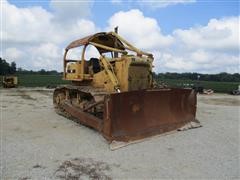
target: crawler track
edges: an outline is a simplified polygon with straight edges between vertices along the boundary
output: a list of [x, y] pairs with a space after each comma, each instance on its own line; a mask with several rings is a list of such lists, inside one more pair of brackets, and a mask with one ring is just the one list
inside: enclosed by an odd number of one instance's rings
[[[54, 90], [53, 98], [53, 102], [55, 109], [57, 113], [70, 119], [75, 121], [76, 122], [84, 124], [88, 126], [96, 128], [95, 126], [96, 125], [92, 125], [91, 121], [90, 124], [82, 122], [84, 118], [82, 116], [89, 119], [94, 119], [97, 121], [92, 124], [97, 124], [96, 126], [100, 125], [96, 122], [102, 123], [103, 113], [103, 108], [104, 98], [107, 94], [103, 89], [97, 88], [93, 88], [89, 86], [81, 86], [66, 85], [58, 87]], [[80, 120], [81, 117], [81, 122]]]

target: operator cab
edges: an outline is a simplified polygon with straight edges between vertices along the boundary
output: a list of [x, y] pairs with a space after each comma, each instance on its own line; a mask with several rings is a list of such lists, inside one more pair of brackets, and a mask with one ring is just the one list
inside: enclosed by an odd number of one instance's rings
[[[153, 59], [152, 55], [141, 51], [131, 45], [115, 33], [111, 32], [107, 33], [105, 32], [101, 32], [72, 42], [66, 47], [64, 57], [64, 79], [74, 81], [92, 81], [95, 74], [99, 73], [103, 70], [107, 68], [113, 69], [114, 66], [117, 65], [116, 62], [125, 60], [129, 62], [121, 65], [124, 70], [124, 68], [128, 69], [129, 64], [130, 60], [137, 68], [137, 62], [142, 61], [143, 55], [152, 61]], [[77, 53], [73, 53], [74, 58], [69, 57], [70, 51], [77, 49]], [[144, 66], [148, 65], [148, 69], [151, 63], [140, 63], [140, 66]], [[128, 52], [135, 52], [137, 55], [128, 55]], [[78, 54], [78, 56], [75, 55]]]

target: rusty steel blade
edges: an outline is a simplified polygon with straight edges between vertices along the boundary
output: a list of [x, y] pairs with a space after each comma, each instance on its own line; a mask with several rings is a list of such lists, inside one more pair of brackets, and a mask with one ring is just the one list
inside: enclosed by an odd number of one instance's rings
[[161, 89], [145, 90], [126, 92], [111, 94], [105, 101], [105, 108], [103, 126], [103, 134], [108, 140], [125, 141], [135, 140], [171, 131], [176, 130], [179, 128], [192, 121], [195, 121], [196, 109], [196, 93], [191, 89], [184, 89], [172, 88], [170, 89]]

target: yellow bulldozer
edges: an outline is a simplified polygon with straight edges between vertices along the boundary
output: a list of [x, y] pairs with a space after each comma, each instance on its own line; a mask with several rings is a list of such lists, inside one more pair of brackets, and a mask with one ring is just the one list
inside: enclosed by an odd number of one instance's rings
[[9, 75], [7, 76], [3, 76], [2, 79], [2, 84], [4, 88], [13, 88], [17, 87], [18, 83], [18, 79], [17, 76]]
[[[140, 50], [132, 45], [115, 32], [100, 32], [72, 42], [65, 48], [65, 52], [63, 60], [63, 79], [71, 81], [71, 85], [61, 85], [54, 90], [53, 101], [55, 108], [58, 113], [75, 121], [99, 131], [109, 142], [130, 142], [156, 135], [173, 131], [199, 127], [200, 125], [195, 117], [196, 113], [196, 102], [197, 104], [196, 92], [192, 89], [168, 88], [158, 88], [154, 87], [152, 64], [154, 59], [152, 54]], [[82, 51], [78, 59], [68, 59], [68, 53], [70, 49], [82, 47]], [[94, 46], [99, 52], [99, 57], [86, 58], [86, 50], [88, 46]]]

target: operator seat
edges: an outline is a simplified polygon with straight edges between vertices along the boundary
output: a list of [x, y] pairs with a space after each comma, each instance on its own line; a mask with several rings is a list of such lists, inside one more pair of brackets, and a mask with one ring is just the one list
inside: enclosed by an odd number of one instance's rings
[[99, 59], [97, 58], [90, 58], [90, 62], [89, 60], [90, 65], [92, 65], [93, 71], [95, 73], [97, 73], [101, 70], [100, 67]]

